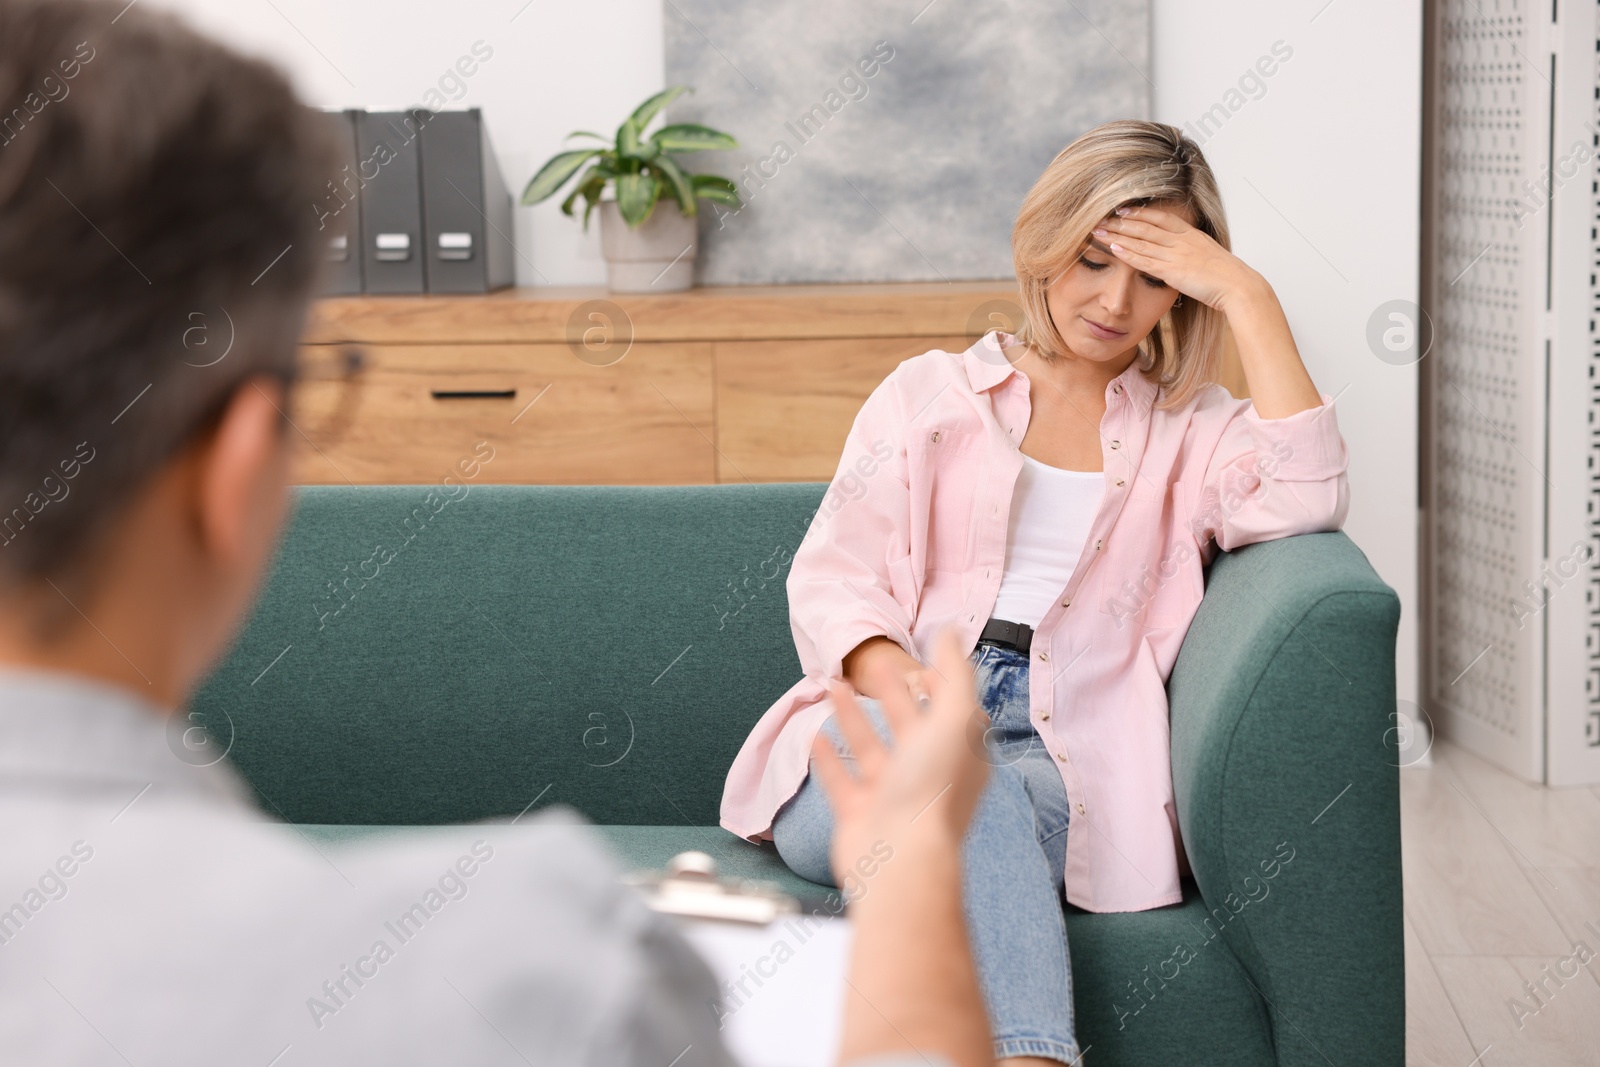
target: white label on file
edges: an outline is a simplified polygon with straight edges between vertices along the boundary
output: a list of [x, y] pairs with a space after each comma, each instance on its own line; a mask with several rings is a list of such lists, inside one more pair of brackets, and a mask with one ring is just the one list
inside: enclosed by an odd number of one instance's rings
[[438, 236], [438, 257], [442, 260], [469, 260], [472, 255], [472, 234], [465, 232], [441, 232]]
[[409, 259], [411, 242], [409, 233], [379, 233], [375, 237], [376, 258], [381, 261], [404, 261]]

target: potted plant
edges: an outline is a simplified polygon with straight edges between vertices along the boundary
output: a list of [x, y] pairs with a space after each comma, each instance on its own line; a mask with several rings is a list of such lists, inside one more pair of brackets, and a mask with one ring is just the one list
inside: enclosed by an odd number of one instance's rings
[[[589, 163], [560, 209], [570, 217], [579, 196], [584, 199], [583, 225], [586, 233], [591, 212], [600, 207], [602, 245], [611, 290], [620, 292], [673, 291], [691, 288], [697, 245], [697, 200], [702, 199], [738, 208], [742, 205], [733, 182], [719, 175], [687, 173], [672, 154], [739, 147], [733, 136], [694, 123], [665, 125], [646, 138], [641, 133], [662, 108], [690, 88], [676, 85], [650, 97], [635, 110], [610, 139], [588, 131], [575, 131], [566, 138], [591, 137], [607, 146], [562, 151], [548, 160], [529, 181], [521, 196], [521, 204], [533, 205], [551, 196]], [[678, 210], [655, 210], [658, 201], [672, 199]], [[614, 198], [601, 198], [608, 188], [614, 189]]]

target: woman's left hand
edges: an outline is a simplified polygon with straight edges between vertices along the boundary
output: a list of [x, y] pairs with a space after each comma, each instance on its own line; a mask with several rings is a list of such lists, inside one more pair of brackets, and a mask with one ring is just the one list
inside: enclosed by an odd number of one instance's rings
[[1124, 216], [1113, 216], [1102, 222], [1094, 235], [1111, 249], [1114, 255], [1134, 269], [1149, 274], [1212, 308], [1224, 310], [1230, 297], [1261, 276], [1210, 236], [1170, 211], [1148, 205], [1118, 209], [1128, 213]]

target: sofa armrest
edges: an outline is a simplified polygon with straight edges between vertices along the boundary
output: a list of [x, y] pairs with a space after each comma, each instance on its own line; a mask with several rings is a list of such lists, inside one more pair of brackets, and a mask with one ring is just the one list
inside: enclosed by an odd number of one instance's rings
[[1173, 777], [1180, 828], [1193, 873], [1210, 914], [1203, 937], [1224, 939], [1265, 1004], [1281, 1066], [1325, 1067], [1329, 1063], [1404, 1064], [1404, 964], [1398, 761], [1392, 735], [1399, 600], [1343, 532], [1288, 537], [1221, 554], [1211, 566], [1206, 592], [1169, 680]]

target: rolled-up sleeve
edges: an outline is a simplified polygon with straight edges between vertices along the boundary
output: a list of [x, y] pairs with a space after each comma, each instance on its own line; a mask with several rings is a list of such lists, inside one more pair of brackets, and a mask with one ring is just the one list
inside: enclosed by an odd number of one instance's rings
[[1348, 511], [1347, 448], [1338, 428], [1331, 397], [1322, 393], [1322, 405], [1280, 419], [1262, 419], [1251, 402], [1228, 398], [1219, 405], [1226, 420], [1209, 460], [1190, 515], [1190, 528], [1202, 549], [1214, 538], [1217, 547], [1227, 551], [1247, 544], [1300, 534], [1340, 529]]
[[835, 476], [795, 556], [786, 584], [792, 630], [800, 662], [807, 675], [824, 680], [842, 677], [842, 659], [862, 641], [877, 635], [890, 637], [916, 658], [910, 610], [895, 597], [887, 564], [890, 546], [907, 544], [909, 497], [904, 431], [905, 421], [896, 376], [893, 372], [870, 395], [854, 419]]

